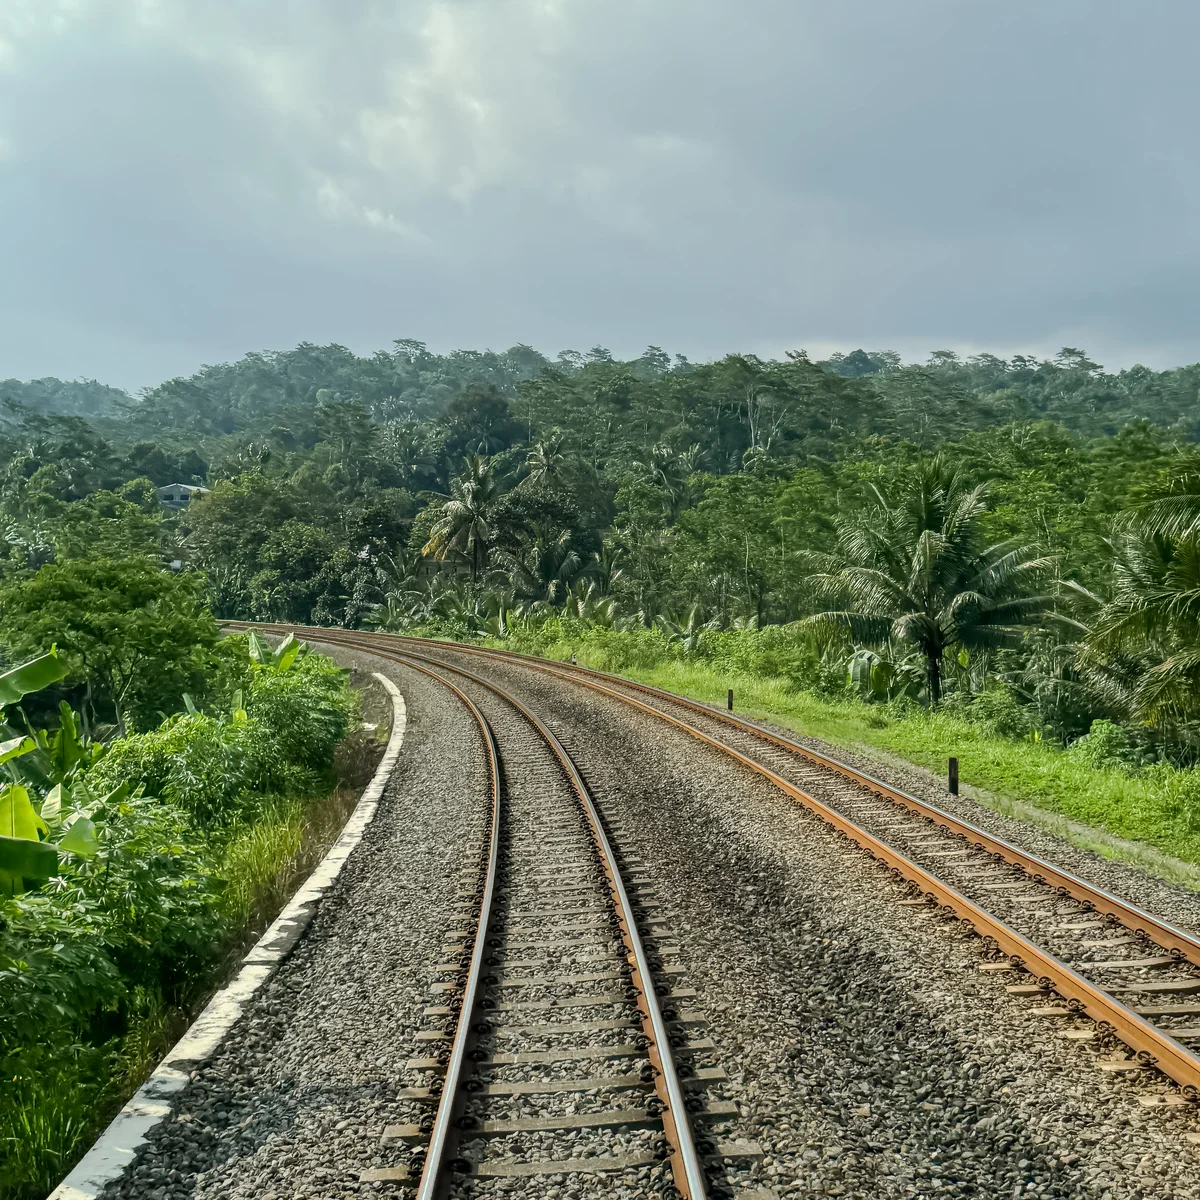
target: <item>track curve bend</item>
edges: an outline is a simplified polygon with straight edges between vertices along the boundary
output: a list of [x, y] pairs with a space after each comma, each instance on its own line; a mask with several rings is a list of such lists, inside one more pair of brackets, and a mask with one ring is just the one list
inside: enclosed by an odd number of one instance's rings
[[1200, 1100], [1200, 938], [941, 809], [858, 770], [736, 716], [633, 681], [582, 668], [478, 646], [349, 631], [285, 627], [289, 631], [385, 656], [419, 654], [447, 666], [473, 660], [531, 671], [601, 695], [673, 727], [738, 762], [801, 805], [912, 886], [912, 904], [936, 907], [985, 939], [992, 955], [984, 969], [1013, 975], [1009, 993], [1047, 1001], [1040, 1012], [1049, 1017], [1086, 1017], [1102, 1040], [1109, 1037], [1118, 1051], [1102, 1064], [1107, 1071], [1136, 1073], [1154, 1067], [1173, 1081], [1183, 1102]]

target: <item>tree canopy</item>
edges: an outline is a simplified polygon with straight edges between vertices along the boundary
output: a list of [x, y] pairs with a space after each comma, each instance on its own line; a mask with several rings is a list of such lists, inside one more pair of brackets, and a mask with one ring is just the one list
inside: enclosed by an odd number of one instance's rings
[[[528, 347], [436, 354], [417, 340], [401, 339], [371, 356], [313, 343], [210, 366], [132, 397], [90, 382], [0, 383], [0, 570], [9, 589], [43, 566], [115, 560], [151, 573], [173, 570], [203, 592], [220, 616], [481, 633], [551, 616], [670, 632], [699, 653], [711, 631], [784, 625], [809, 637], [824, 681], [869, 668], [882, 696], [910, 695], [926, 704], [1006, 688], [1048, 734], [1071, 738], [1097, 716], [1125, 721], [1137, 736], [1189, 744], [1200, 672], [1189, 569], [1200, 532], [1200, 367], [1107, 371], [1076, 346], [1047, 358], [933, 351], [923, 363], [906, 363], [893, 351], [857, 349], [816, 361], [800, 349], [772, 359], [741, 353], [698, 364], [654, 346], [627, 360], [600, 346], [546, 356]], [[204, 486], [187, 505], [163, 506], [154, 490], [170, 482]]]

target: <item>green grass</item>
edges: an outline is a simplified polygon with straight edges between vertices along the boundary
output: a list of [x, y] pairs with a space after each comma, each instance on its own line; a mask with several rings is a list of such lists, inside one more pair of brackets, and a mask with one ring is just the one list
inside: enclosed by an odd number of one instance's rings
[[1164, 764], [1133, 771], [1119, 765], [1095, 766], [1054, 744], [1010, 738], [949, 711], [903, 710], [846, 699], [826, 699], [778, 677], [726, 669], [708, 660], [671, 658], [654, 662], [620, 661], [610, 634], [598, 644], [589, 637], [527, 647], [552, 659], [567, 660], [573, 651], [581, 664], [618, 674], [706, 702], [722, 705], [731, 686], [739, 713], [768, 720], [839, 747], [868, 752], [884, 765], [889, 758], [922, 767], [944, 777], [948, 756], [958, 757], [964, 793], [1001, 812], [1036, 824], [1109, 857], [1127, 860], [1170, 880], [1200, 888], [1200, 771], [1175, 769]]

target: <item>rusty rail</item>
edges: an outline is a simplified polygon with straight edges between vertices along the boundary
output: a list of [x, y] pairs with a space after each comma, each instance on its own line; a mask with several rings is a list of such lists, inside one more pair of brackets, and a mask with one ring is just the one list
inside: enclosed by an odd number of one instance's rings
[[[406, 650], [384, 655], [439, 679], [437, 673], [419, 664], [424, 663], [466, 678], [512, 706], [532, 726], [551, 749], [583, 808], [614, 903], [645, 1036], [648, 1041], [647, 1054], [655, 1071], [654, 1087], [664, 1107], [660, 1116], [670, 1151], [669, 1159], [675, 1186], [683, 1200], [703, 1200], [707, 1195], [706, 1179], [687, 1115], [686, 1101], [646, 952], [635, 921], [631, 901], [595, 803], [573, 760], [554, 733], [529, 709], [504, 689], [462, 668]], [[456, 691], [449, 681], [441, 680]]]
[[[701, 713], [801, 757], [942, 826], [1016, 866], [1081, 903], [1151, 937], [1193, 963], [1200, 964], [1200, 943], [1194, 936], [939, 809], [833, 759], [709, 706], [646, 685], [578, 667], [566, 667], [529, 656], [448, 642], [435, 644], [448, 650], [474, 654], [527, 666], [605, 695], [663, 721], [739, 762], [806, 808], [901, 877], [917, 886], [927, 898], [965, 921], [1077, 1010], [1113, 1033], [1136, 1053], [1143, 1064], [1153, 1065], [1177, 1083], [1187, 1098], [1200, 1101], [1200, 1057], [1098, 986], [835, 809], [816, 799], [758, 761], [669, 713], [614, 688], [610, 683]], [[428, 639], [298, 628], [311, 637], [379, 652], [379, 644], [430, 644]]]

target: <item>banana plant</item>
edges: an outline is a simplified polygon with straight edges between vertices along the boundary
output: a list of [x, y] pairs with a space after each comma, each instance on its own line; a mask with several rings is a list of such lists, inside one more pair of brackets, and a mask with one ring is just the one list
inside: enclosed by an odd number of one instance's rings
[[39, 691], [65, 677], [69, 672], [69, 666], [58, 656], [56, 647], [52, 646], [48, 652], [0, 674], [0, 708], [19, 702], [24, 695]]
[[904, 696], [916, 697], [924, 683], [920, 664], [911, 654], [898, 659], [886, 657], [868, 648], [858, 648], [847, 663], [847, 682], [856, 687], [861, 698], [866, 701], [885, 701]]
[[56, 873], [58, 864], [57, 849], [41, 840], [50, 831], [33, 806], [27, 789], [19, 783], [9, 783], [0, 790], [0, 895], [11, 896], [31, 886], [36, 886]]
[[[0, 742], [0, 766], [10, 779], [0, 789], [0, 895], [13, 895], [52, 877], [58, 869], [58, 850], [44, 841], [50, 832], [48, 825], [36, 809], [26, 786], [19, 779], [16, 761], [48, 749], [33, 732], [9, 737]], [[0, 674], [0, 705], [16, 704], [26, 695], [40, 690], [65, 677], [69, 670], [53, 646], [49, 652]], [[2, 732], [13, 733], [12, 728], [4, 724]]]
[[309, 649], [306, 643], [297, 639], [290, 632], [278, 646], [274, 648], [255, 630], [249, 630], [248, 635], [248, 646], [250, 659], [258, 665], [281, 672], [287, 672], [301, 655]]
[[128, 783], [123, 784], [111, 795], [100, 801], [84, 781], [80, 780], [73, 788], [63, 784], [56, 785], [43, 801], [40, 815], [51, 837], [60, 832], [57, 848], [87, 859], [93, 858], [100, 848], [98, 832], [92, 817], [97, 806], [128, 791]]

